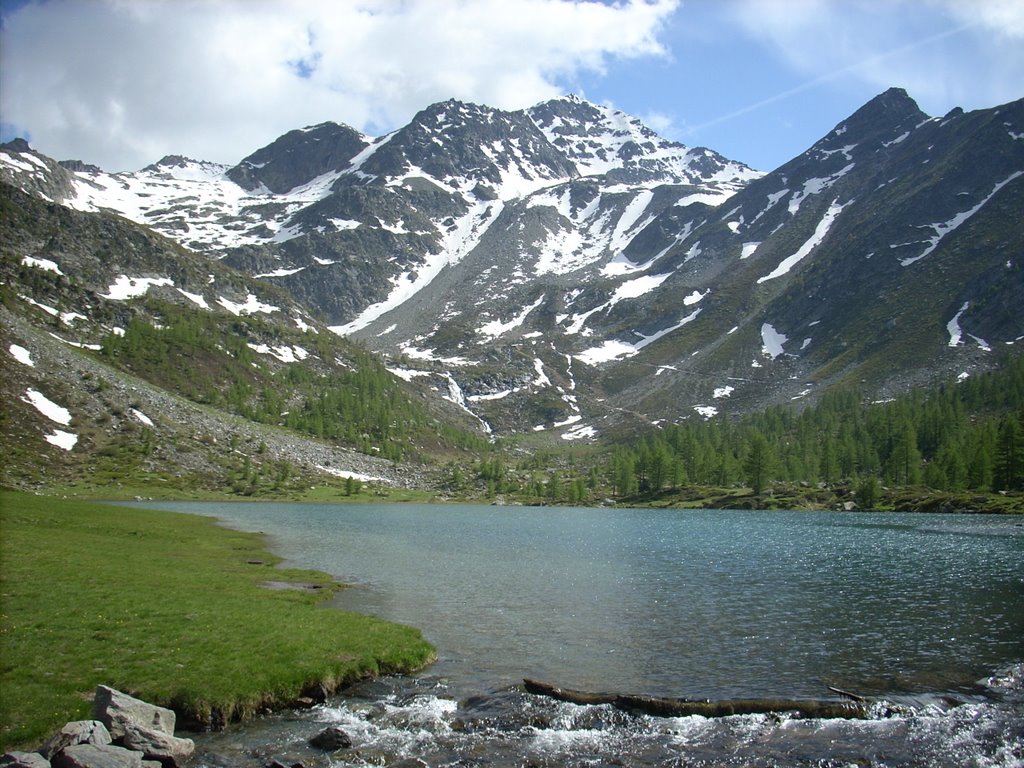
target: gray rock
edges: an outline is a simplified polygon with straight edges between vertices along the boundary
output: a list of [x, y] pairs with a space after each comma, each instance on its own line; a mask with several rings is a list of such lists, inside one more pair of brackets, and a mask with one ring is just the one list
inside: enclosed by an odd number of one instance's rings
[[38, 752], [27, 752], [12, 751], [3, 754], [0, 758], [0, 767], [5, 768], [50, 768], [50, 762]]
[[195, 744], [191, 739], [175, 737], [163, 732], [141, 726], [130, 722], [124, 724], [124, 734], [120, 740], [125, 747], [141, 752], [147, 760], [157, 760], [164, 766], [178, 766], [185, 762], [194, 754]]
[[53, 768], [142, 768], [142, 753], [111, 745], [80, 744], [70, 746], [55, 756], [52, 762]]
[[94, 717], [104, 723], [115, 741], [125, 735], [125, 723], [132, 723], [143, 728], [162, 732], [173, 737], [176, 720], [176, 715], [172, 710], [147, 703], [104, 685], [99, 685], [96, 690], [94, 701]]
[[334, 751], [351, 747], [352, 741], [348, 734], [340, 728], [335, 726], [331, 726], [309, 740], [309, 744], [314, 747], [327, 751]]
[[112, 743], [112, 738], [106, 726], [98, 720], [72, 721], [64, 726], [48, 740], [44, 744], [38, 751], [41, 756], [48, 760], [52, 760], [55, 755], [70, 746], [81, 744], [92, 744], [98, 746], [108, 745]]

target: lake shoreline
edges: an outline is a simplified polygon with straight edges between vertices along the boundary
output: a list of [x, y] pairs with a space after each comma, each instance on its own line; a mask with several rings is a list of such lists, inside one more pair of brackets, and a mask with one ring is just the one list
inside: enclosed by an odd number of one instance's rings
[[750, 488], [687, 486], [650, 493], [569, 503], [513, 494], [443, 493], [439, 491], [412, 492], [384, 485], [366, 484], [353, 495], [329, 486], [314, 486], [301, 493], [250, 496], [207, 492], [189, 493], [157, 487], [124, 489], [104, 488], [79, 489], [73, 485], [37, 490], [37, 494], [88, 501], [135, 502], [157, 501], [267, 503], [336, 504], [427, 504], [586, 507], [599, 506], [633, 508], [702, 509], [793, 511], [901, 512], [928, 514], [991, 514], [1024, 515], [1024, 492], [942, 491], [922, 487], [902, 488], [880, 487], [876, 501], [868, 507], [859, 505], [852, 482], [829, 484], [774, 484], [757, 495]]
[[318, 570], [280, 567], [281, 558], [270, 550], [266, 536], [221, 526], [211, 517], [0, 491], [2, 523], [2, 646], [5, 663], [0, 683], [0, 749], [37, 745], [65, 722], [87, 718], [89, 709], [81, 695], [104, 683], [175, 710], [188, 730], [201, 730], [247, 720], [267, 711], [318, 704], [345, 687], [379, 675], [419, 671], [434, 661], [437, 652], [416, 628], [342, 610], [318, 610], [343, 587], [331, 575]]

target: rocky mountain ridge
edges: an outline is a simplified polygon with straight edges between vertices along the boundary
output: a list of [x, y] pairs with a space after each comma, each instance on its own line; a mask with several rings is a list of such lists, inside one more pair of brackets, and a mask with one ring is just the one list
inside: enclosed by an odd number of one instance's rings
[[289, 133], [230, 168], [171, 156], [134, 174], [108, 175], [79, 163], [58, 164], [19, 145], [0, 150], [0, 176], [29, 193], [84, 210], [112, 210], [158, 230], [259, 285], [274, 286], [310, 314], [392, 358], [391, 369], [406, 380], [431, 384], [499, 434], [544, 434], [579, 440], [627, 428], [814, 398], [831, 387], [853, 381], [878, 395], [993, 365], [1024, 336], [1024, 321], [1016, 305], [1024, 291], [1020, 212], [1024, 198], [1024, 102], [937, 118], [926, 116], [905, 92], [893, 88], [870, 101], [805, 152], [766, 175], [707, 151], [665, 141], [632, 117], [570, 96], [515, 113], [451, 101], [425, 108], [405, 127], [378, 139], [330, 122]]

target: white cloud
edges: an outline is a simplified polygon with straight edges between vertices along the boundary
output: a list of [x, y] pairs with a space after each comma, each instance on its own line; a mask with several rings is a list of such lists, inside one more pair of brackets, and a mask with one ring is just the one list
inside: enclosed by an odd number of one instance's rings
[[941, 114], [955, 104], [968, 109], [986, 107], [1018, 99], [1024, 62], [1024, 3], [1014, 0], [851, 0], [842, 3], [823, 0], [737, 0], [731, 7], [732, 18], [748, 35], [770, 48], [793, 69], [810, 79], [778, 97], [788, 96], [825, 83], [864, 82], [879, 92], [892, 85], [905, 87], [927, 112]]
[[671, 136], [678, 132], [674, 119], [671, 115], [658, 111], [652, 111], [640, 116], [641, 121], [657, 133], [663, 136]]
[[588, 0], [364, 0], [358, 3], [327, 0], [52, 0], [26, 5], [5, 16], [0, 47], [0, 108], [5, 122], [28, 132], [34, 145], [46, 154], [97, 163], [109, 170], [137, 168], [172, 152], [231, 164], [290, 129], [327, 120], [343, 122], [370, 133], [382, 133], [406, 122], [418, 109], [451, 97], [507, 108], [521, 108], [572, 89], [582, 75], [602, 74], [614, 59], [667, 56], [658, 36], [679, 0], [632, 0], [611, 4]]

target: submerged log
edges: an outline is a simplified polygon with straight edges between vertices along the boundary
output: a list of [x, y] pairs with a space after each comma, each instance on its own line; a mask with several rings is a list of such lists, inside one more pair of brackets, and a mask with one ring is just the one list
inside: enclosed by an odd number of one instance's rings
[[631, 694], [609, 693], [595, 693], [561, 688], [555, 685], [531, 679], [524, 679], [525, 690], [531, 694], [540, 695], [575, 704], [610, 704], [621, 710], [636, 714], [645, 714], [662, 717], [682, 717], [696, 715], [710, 718], [746, 714], [790, 713], [798, 718], [829, 718], [862, 719], [867, 717], [867, 707], [861, 702], [825, 700], [807, 700], [772, 698], [720, 700], [716, 701], [679, 698], [665, 698]]

